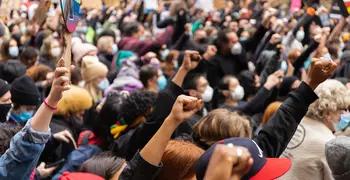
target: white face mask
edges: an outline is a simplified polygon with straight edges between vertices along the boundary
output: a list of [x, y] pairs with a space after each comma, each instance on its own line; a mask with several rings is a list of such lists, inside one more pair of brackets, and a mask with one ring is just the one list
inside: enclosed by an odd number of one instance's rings
[[54, 57], [59, 57], [61, 54], [61, 48], [59, 47], [55, 47], [57, 48], [52, 48], [51, 51], [51, 55]]
[[205, 91], [202, 96], [202, 98], [203, 102], [207, 103], [211, 101], [213, 96], [214, 91], [212, 87], [208, 85]]
[[244, 90], [242, 86], [239, 85], [236, 87], [234, 92], [231, 92], [231, 96], [233, 100], [238, 101], [242, 100], [244, 96], [245, 95]]
[[303, 30], [299, 30], [296, 35], [296, 39], [301, 42], [304, 38], [305, 36], [305, 32]]
[[231, 48], [231, 52], [233, 55], [237, 55], [241, 54], [242, 50], [242, 47], [240, 43], [238, 43], [234, 44], [235, 45]]

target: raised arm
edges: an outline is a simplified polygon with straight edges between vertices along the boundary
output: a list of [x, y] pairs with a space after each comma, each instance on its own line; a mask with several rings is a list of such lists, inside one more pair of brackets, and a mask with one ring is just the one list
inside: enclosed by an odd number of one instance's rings
[[175, 102], [177, 97], [184, 93], [181, 87], [184, 80], [189, 71], [197, 67], [200, 59], [199, 53], [195, 51], [186, 51], [185, 54], [183, 63], [176, 74], [173, 79], [165, 89], [159, 93], [153, 111], [144, 123], [140, 124], [136, 129], [131, 131], [115, 140], [113, 147], [113, 151], [118, 155], [122, 157], [126, 157], [126, 160], [130, 160], [138, 150], [143, 148], [157, 131], [159, 129], [166, 118], [171, 112], [172, 106]]
[[[169, 140], [177, 127], [181, 123], [195, 114], [199, 110], [202, 108], [202, 100], [198, 100], [197, 98], [183, 95], [180, 95], [177, 99], [173, 107], [169, 116], [165, 120], [162, 125], [159, 129], [141, 151], [140, 154], [137, 153], [134, 158], [128, 164], [121, 174], [119, 179], [126, 180], [133, 180], [146, 179], [153, 180], [157, 175], [157, 171], [161, 165], [161, 160]], [[153, 166], [155, 168], [150, 168]], [[154, 169], [150, 171], [150, 169]]]
[[65, 86], [70, 83], [68, 78], [63, 75], [68, 72], [68, 69], [62, 67], [63, 60], [58, 61], [57, 68], [54, 74], [54, 78], [52, 88], [48, 98], [40, 107], [32, 119], [28, 121], [24, 128], [19, 132], [15, 135], [11, 141], [10, 148], [1, 156], [0, 161], [0, 179], [29, 179], [30, 176], [37, 163], [40, 156], [51, 134], [50, 132], [49, 125], [53, 114], [53, 110], [56, 106], [61, 97], [63, 91], [70, 89], [70, 86]]
[[291, 93], [288, 99], [283, 103], [275, 114], [275, 115], [271, 117], [266, 126], [260, 131], [259, 135], [255, 138], [255, 142], [259, 145], [267, 157], [279, 157], [285, 149], [289, 142], [293, 136], [300, 122], [306, 113], [310, 104], [314, 102], [318, 98], [314, 91], [316, 87], [327, 79], [332, 75], [334, 71], [337, 66], [333, 61], [317, 59], [316, 58], [312, 60], [311, 65], [309, 71], [307, 80], [300, 85], [295, 91]]

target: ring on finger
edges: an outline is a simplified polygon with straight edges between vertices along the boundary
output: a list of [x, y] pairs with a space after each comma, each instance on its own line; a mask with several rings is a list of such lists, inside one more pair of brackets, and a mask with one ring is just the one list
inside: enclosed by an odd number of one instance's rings
[[243, 153], [243, 150], [241, 148], [237, 148], [236, 150], [237, 156], [237, 161], [238, 163]]

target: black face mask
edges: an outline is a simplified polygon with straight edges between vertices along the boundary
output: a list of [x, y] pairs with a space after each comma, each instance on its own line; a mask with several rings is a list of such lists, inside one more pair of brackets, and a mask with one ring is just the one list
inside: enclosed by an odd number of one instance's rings
[[0, 104], [0, 122], [6, 122], [7, 120], [8, 113], [9, 113], [12, 107], [12, 104]]
[[79, 131], [83, 126], [83, 120], [82, 120], [77, 117], [73, 115], [71, 115], [69, 119], [69, 123], [74, 129]]
[[201, 38], [198, 40], [199, 44], [207, 44], [208, 43], [208, 39], [206, 38]]

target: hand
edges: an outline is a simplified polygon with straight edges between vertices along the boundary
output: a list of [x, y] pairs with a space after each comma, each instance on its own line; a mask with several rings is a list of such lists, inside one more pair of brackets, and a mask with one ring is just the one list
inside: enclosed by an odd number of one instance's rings
[[280, 53], [283, 54], [285, 50], [285, 46], [282, 44], [278, 44], [276, 47], [278, 48]]
[[322, 58], [321, 59], [317, 58], [313, 58], [311, 62], [311, 64], [308, 71], [306, 83], [310, 86], [313, 90], [317, 88], [317, 86], [326, 80], [331, 77], [337, 67], [337, 64], [332, 60], [326, 60]]
[[318, 34], [314, 36], [314, 40], [319, 43], [320, 43], [320, 42], [322, 38], [322, 34]]
[[[226, 145], [220, 144], [216, 146], [212, 156], [209, 163], [205, 176], [204, 180], [241, 180], [244, 175], [248, 173], [250, 169], [253, 164], [253, 160], [251, 157], [251, 155], [247, 149], [243, 147], [230, 147]], [[242, 155], [238, 158], [237, 153], [237, 149], [241, 149], [243, 151]]]
[[163, 11], [164, 7], [164, 3], [161, 1], [158, 2], [158, 7], [157, 12], [160, 13]]
[[187, 23], [186, 23], [184, 27], [185, 29], [185, 34], [189, 36], [192, 30], [192, 28], [191, 24]]
[[274, 15], [267, 11], [265, 11], [264, 16], [262, 21], [262, 25], [267, 29], [269, 29], [269, 28], [271, 24], [271, 20]]
[[206, 60], [208, 60], [215, 55], [216, 55], [217, 51], [217, 50], [216, 46], [212, 45], [209, 45], [207, 48], [206, 52], [204, 53], [203, 58]]
[[[58, 102], [61, 98], [62, 96], [62, 92], [70, 89], [70, 82], [69, 78], [64, 75], [70, 71], [65, 67], [63, 66], [64, 62], [63, 58], [58, 61], [56, 68], [57, 67], [54, 73], [53, 81], [50, 93], [47, 99], [47, 103], [51, 106], [56, 107], [56, 106]], [[74, 69], [74, 66], [71, 66], [71, 70]]]
[[203, 59], [202, 58], [199, 53], [200, 52], [195, 51], [191, 51], [187, 50], [184, 55], [183, 62], [181, 68], [182, 68], [187, 71], [189, 71], [194, 69], [198, 66], [199, 62]]
[[58, 140], [61, 141], [68, 143], [72, 142], [76, 150], [77, 148], [77, 146], [75, 141], [73, 137], [69, 131], [67, 130], [65, 130], [54, 134], [53, 137]]
[[195, 97], [181, 95], [177, 97], [176, 101], [173, 106], [172, 110], [169, 116], [170, 117], [178, 124], [180, 124], [184, 121], [193, 116], [197, 111], [201, 109], [203, 105], [202, 100], [199, 99]]
[[269, 90], [270, 90], [275, 87], [279, 86], [282, 82], [283, 80], [284, 74], [282, 70], [279, 70], [275, 72], [269, 76], [268, 77], [266, 83], [264, 85], [265, 88]]
[[287, 61], [288, 65], [288, 69], [286, 75], [288, 77], [295, 75], [294, 74], [295, 69], [293, 65], [290, 61]]
[[45, 168], [45, 164], [46, 165], [43, 161], [37, 168], [38, 173], [39, 171], [40, 178], [45, 178], [51, 175], [52, 175], [52, 174], [57, 167]]
[[331, 30], [330, 27], [323, 27], [322, 30], [323, 34], [327, 36], [330, 35]]

